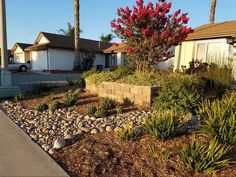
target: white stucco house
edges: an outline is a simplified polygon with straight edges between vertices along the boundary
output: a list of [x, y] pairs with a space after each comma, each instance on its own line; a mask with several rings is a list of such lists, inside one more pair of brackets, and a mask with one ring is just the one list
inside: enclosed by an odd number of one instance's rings
[[[74, 38], [72, 37], [61, 35], [41, 32], [38, 36], [33, 45], [25, 49], [28, 52], [30, 52], [30, 58], [32, 65], [32, 70], [73, 70], [74, 54]], [[93, 65], [96, 67], [102, 68], [104, 69], [113, 66], [107, 63], [111, 63], [112, 58], [111, 54], [104, 53], [104, 50], [112, 46], [112, 43], [106, 43], [98, 41], [86, 39], [80, 39], [81, 57], [82, 61], [84, 57], [84, 52], [90, 50], [94, 52], [96, 57]], [[124, 63], [118, 59], [117, 66]]]
[[188, 36], [180, 45], [176, 47], [175, 53], [174, 66], [175, 69], [181, 69], [182, 65], [188, 67], [190, 62], [194, 59], [202, 60], [204, 62], [211, 63], [213, 62], [219, 65], [230, 65], [234, 72], [235, 77], [236, 75], [236, 21], [227, 21], [221, 23], [209, 24], [203, 25], [195, 29], [193, 33], [188, 35]]
[[30, 61], [30, 53], [29, 51], [25, 51], [25, 49], [31, 46], [32, 46], [32, 44], [20, 43], [19, 44], [18, 42], [14, 44], [11, 51], [13, 55], [14, 61], [18, 63], [25, 63], [29, 61]]

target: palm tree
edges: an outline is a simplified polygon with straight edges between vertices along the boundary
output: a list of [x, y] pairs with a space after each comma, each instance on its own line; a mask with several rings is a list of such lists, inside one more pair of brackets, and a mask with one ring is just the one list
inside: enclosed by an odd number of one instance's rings
[[67, 29], [66, 30], [62, 29], [61, 28], [58, 32], [63, 34], [64, 35], [74, 37], [75, 32], [75, 28], [71, 25], [72, 24], [68, 22], [67, 25]]
[[100, 41], [103, 42], [108, 42], [108, 43], [112, 41], [112, 40], [116, 37], [112, 34], [105, 35], [103, 33], [100, 37]]
[[213, 24], [214, 24], [215, 20], [215, 16], [216, 8], [217, 0], [212, 0], [211, 4], [210, 17], [210, 23]]
[[74, 0], [74, 21], [75, 25], [74, 30], [74, 36], [75, 50], [75, 54], [74, 65], [73, 70], [81, 70], [80, 52], [80, 12], [79, 14], [80, 6], [80, 1], [78, 0]]

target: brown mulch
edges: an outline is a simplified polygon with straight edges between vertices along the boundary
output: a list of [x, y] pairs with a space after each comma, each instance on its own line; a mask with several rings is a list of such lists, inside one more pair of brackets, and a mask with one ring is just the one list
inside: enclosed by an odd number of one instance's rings
[[[30, 92], [26, 92], [23, 97], [23, 98], [19, 100], [19, 104], [20, 103], [26, 108], [33, 109], [40, 103], [47, 103], [49, 106], [52, 102], [57, 101], [61, 101], [59, 102], [63, 103], [63, 97], [67, 91], [75, 89], [77, 89], [77, 87], [66, 86], [64, 87], [54, 88], [52, 91], [40, 94], [33, 94]], [[91, 107], [95, 107], [99, 108], [99, 97], [96, 95], [91, 94], [87, 92], [82, 92], [84, 93], [81, 93], [78, 99], [78, 102], [73, 106], [67, 108], [69, 108], [78, 112], [79, 113], [86, 115], [87, 113], [87, 108]], [[125, 105], [121, 104], [119, 105], [123, 110], [125, 112], [135, 111], [139, 109], [136, 106], [132, 105]], [[54, 100], [50, 101], [48, 99], [50, 95], [53, 95], [53, 99]], [[114, 110], [109, 111], [110, 115], [115, 114]]]
[[[55, 153], [53, 156], [56, 160], [71, 176], [80, 177], [92, 176], [93, 177], [166, 177], [170, 177], [174, 176], [183, 177], [211, 177], [212, 175], [208, 174], [191, 172], [184, 167], [179, 158], [177, 150], [182, 144], [187, 142], [190, 140], [190, 136], [185, 136], [177, 137], [171, 140], [163, 141], [156, 140], [153, 136], [146, 135], [135, 141], [125, 141], [120, 139], [113, 134], [109, 133], [100, 133], [102, 134], [91, 135], [87, 135], [76, 143], [61, 150]], [[157, 148], [160, 152], [163, 147], [170, 151], [170, 160], [165, 161], [161, 156], [155, 159], [150, 155], [150, 148], [155, 144]], [[236, 177], [236, 166], [232, 166], [216, 174], [216, 176], [223, 177]], [[236, 159], [235, 154], [233, 154], [235, 159]], [[232, 154], [230, 154], [231, 158]]]

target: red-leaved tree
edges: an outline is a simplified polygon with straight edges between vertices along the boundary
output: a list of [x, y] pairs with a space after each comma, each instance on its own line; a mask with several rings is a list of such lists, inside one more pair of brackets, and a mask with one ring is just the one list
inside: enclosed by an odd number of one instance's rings
[[181, 13], [181, 9], [177, 11], [172, 14], [169, 13], [172, 5], [171, 1], [169, 3], [164, 0], [159, 0], [154, 4], [150, 2], [145, 6], [143, 0], [137, 0], [135, 5], [132, 10], [128, 7], [124, 8], [118, 8], [117, 13], [119, 18], [115, 19], [111, 22], [111, 26], [116, 35], [126, 43], [129, 56], [134, 62], [138, 71], [144, 71], [150, 68], [150, 66], [167, 60], [172, 57], [170, 50], [171, 47], [177, 45], [186, 38], [189, 33], [193, 32], [192, 28], [187, 27], [186, 25], [189, 19], [186, 13]]

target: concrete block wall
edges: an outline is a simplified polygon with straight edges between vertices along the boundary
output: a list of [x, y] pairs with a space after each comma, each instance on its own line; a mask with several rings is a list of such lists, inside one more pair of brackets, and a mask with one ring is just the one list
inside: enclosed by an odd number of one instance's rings
[[147, 108], [150, 108], [153, 98], [156, 96], [158, 88], [156, 87], [142, 86], [138, 86], [125, 84], [113, 82], [104, 82], [98, 85], [91, 84], [87, 79], [86, 81], [86, 89], [89, 93], [93, 94], [97, 94], [100, 97], [107, 97], [115, 100], [119, 102], [123, 102], [124, 100], [128, 100], [132, 102], [136, 105]]

